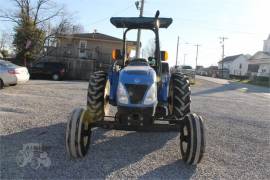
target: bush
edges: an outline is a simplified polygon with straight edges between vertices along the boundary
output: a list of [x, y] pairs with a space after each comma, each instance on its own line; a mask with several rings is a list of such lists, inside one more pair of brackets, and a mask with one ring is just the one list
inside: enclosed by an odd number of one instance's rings
[[268, 81], [269, 83], [270, 78], [268, 77], [261, 76], [257, 76], [255, 79], [255, 81]]

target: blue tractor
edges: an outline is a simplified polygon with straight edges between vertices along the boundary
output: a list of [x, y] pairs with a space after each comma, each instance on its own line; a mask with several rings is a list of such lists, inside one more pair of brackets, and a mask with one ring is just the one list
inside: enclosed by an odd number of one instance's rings
[[[98, 127], [123, 130], [141, 131], [167, 131], [172, 130], [180, 132], [180, 150], [183, 161], [189, 164], [196, 164], [200, 162], [203, 156], [205, 148], [205, 142], [204, 127], [202, 118], [194, 113], [190, 113], [190, 85], [187, 76], [177, 72], [170, 74], [167, 61], [169, 55], [164, 51], [160, 51], [159, 36], [159, 28], [168, 28], [172, 22], [172, 18], [159, 18], [159, 10], [154, 17], [112, 17], [110, 20], [112, 24], [118, 28], [125, 28], [123, 36], [123, 47], [122, 51], [118, 49], [112, 51], [112, 57], [115, 61], [107, 72], [101, 71], [94, 72], [90, 77], [87, 98], [87, 109], [77, 108], [73, 111], [68, 121], [66, 131], [66, 149], [69, 156], [73, 158], [80, 158], [86, 155], [90, 145], [91, 131], [92, 127]], [[131, 60], [127, 60], [126, 44], [126, 33], [135, 29], [140, 29], [151, 30], [155, 35], [155, 55], [147, 60], [142, 58], [135, 58]], [[105, 111], [109, 105], [118, 107], [115, 116], [106, 116]], [[111, 118], [114, 120], [107, 120]]]

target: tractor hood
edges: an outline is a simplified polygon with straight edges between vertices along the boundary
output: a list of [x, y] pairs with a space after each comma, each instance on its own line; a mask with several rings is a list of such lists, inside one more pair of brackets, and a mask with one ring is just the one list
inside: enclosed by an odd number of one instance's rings
[[126, 67], [120, 72], [120, 82], [124, 84], [139, 84], [152, 85], [155, 81], [156, 83], [156, 73], [153, 68], [152, 68], [149, 66], [142, 66], [130, 65]]

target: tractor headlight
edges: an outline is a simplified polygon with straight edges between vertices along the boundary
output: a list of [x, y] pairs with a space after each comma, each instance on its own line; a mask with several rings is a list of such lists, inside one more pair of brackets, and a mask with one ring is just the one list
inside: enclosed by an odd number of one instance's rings
[[144, 101], [145, 106], [146, 105], [149, 105], [154, 104], [157, 100], [157, 88], [156, 83], [153, 83], [146, 94]]
[[128, 104], [128, 95], [126, 90], [122, 83], [119, 82], [117, 90], [117, 101], [122, 104]]

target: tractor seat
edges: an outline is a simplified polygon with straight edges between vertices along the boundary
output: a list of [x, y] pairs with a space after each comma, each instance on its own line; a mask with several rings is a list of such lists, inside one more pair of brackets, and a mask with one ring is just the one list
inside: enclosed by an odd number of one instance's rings
[[136, 58], [138, 59], [134, 59], [128, 62], [128, 65], [131, 66], [149, 66], [149, 65], [146, 59], [142, 58]]

